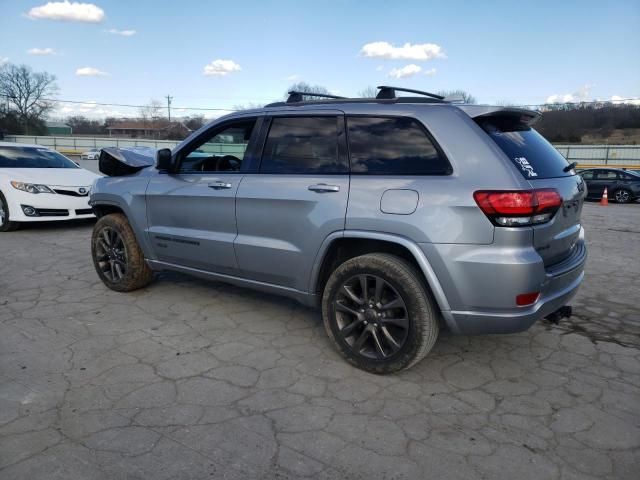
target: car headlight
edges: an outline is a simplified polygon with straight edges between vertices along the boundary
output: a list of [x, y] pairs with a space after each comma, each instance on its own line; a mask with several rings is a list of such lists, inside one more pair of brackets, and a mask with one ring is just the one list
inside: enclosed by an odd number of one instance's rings
[[28, 193], [38, 194], [39, 193], [55, 193], [51, 188], [46, 185], [40, 184], [36, 184], [26, 183], [15, 181], [10, 181], [11, 185], [15, 188], [19, 190], [24, 191]]

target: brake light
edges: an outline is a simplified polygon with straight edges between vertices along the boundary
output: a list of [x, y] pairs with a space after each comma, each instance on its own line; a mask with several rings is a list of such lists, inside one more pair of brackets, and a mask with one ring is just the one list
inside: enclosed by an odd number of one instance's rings
[[562, 204], [562, 198], [555, 189], [537, 189], [526, 191], [478, 191], [474, 192], [474, 198], [479, 207], [496, 226], [528, 226], [548, 222], [558, 210]]

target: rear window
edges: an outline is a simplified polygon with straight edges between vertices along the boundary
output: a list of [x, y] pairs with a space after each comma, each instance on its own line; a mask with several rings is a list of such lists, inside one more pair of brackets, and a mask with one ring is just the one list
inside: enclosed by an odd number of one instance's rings
[[476, 119], [477, 123], [486, 131], [518, 169], [526, 179], [540, 179], [570, 176], [575, 175], [573, 170], [563, 171], [569, 164], [565, 158], [546, 140], [536, 131], [532, 128], [511, 117], [490, 117]]
[[79, 168], [76, 164], [56, 151], [31, 147], [0, 147], [0, 168]]
[[373, 117], [351, 116], [347, 118], [349, 147], [352, 173], [356, 174], [385, 175], [446, 175], [451, 173], [451, 167], [448, 161], [436, 146], [424, 128], [414, 119], [403, 117], [390, 118], [386, 117]]

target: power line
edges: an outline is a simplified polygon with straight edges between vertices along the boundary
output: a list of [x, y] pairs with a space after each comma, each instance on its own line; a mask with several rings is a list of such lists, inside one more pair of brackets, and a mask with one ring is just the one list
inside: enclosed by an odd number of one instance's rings
[[[46, 98], [41, 98], [40, 100], [49, 102], [60, 103], [78, 104], [96, 106], [109, 106], [116, 107], [139, 108], [147, 106], [145, 105], [124, 104], [114, 103], [109, 103], [89, 101], [65, 100]], [[238, 109], [224, 108], [216, 108], [194, 107], [173, 107], [174, 109], [183, 110], [217, 111], [238, 111]], [[11, 96], [4, 94], [0, 94], [0, 96], [11, 98]]]
[[[505, 107], [511, 106], [516, 107], [550, 107], [570, 105], [619, 104], [630, 101], [640, 102], [640, 98], [636, 97], [631, 97], [612, 100], [598, 100], [573, 102], [551, 103], [521, 104], [505, 105]], [[106, 106], [117, 107], [138, 108], [145, 107], [146, 105], [111, 103], [88, 101], [66, 100], [47, 98], [42, 98], [41, 100], [50, 102], [59, 103], [77, 104], [95, 106]], [[239, 109], [229, 108], [186, 107], [173, 107], [174, 109], [181, 110], [208, 111], [223, 111], [225, 112], [240, 111]], [[171, 101], [174, 97], [167, 95], [169, 113], [171, 106]], [[4, 94], [0, 94], [1, 97], [12, 98], [11, 96]]]

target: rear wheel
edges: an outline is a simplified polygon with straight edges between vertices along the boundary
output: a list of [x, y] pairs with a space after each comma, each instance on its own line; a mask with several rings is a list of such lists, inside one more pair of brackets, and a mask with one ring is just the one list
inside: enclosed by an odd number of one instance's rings
[[614, 198], [617, 203], [629, 203], [632, 199], [632, 195], [630, 191], [626, 189], [622, 188], [617, 190], [614, 193]]
[[9, 210], [8, 204], [3, 194], [0, 191], [0, 232], [4, 232], [13, 231], [19, 228], [20, 224], [19, 223], [10, 221]]
[[389, 254], [375, 253], [353, 258], [340, 265], [331, 275], [325, 288], [322, 301], [322, 311], [325, 328], [328, 335], [345, 359], [361, 369], [375, 373], [390, 373], [410, 367], [425, 357], [435, 343], [439, 330], [437, 309], [414, 267], [402, 258]]
[[123, 214], [115, 213], [101, 217], [95, 224], [92, 236], [92, 255], [95, 268], [103, 283], [112, 290], [124, 292], [139, 289], [149, 284], [153, 278], [153, 273], [145, 261], [144, 255], [137, 242], [133, 231], [126, 218]]

